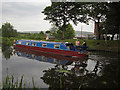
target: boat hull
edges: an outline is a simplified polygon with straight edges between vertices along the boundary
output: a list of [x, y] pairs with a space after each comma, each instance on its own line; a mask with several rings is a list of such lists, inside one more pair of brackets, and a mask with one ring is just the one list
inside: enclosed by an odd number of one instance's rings
[[82, 53], [75, 51], [62, 50], [58, 49], [44, 48], [42, 47], [30, 46], [17, 44], [13, 46], [16, 48], [19, 48], [33, 50], [43, 52], [49, 53], [62, 55], [65, 56], [79, 57], [85, 57], [87, 53], [88, 52], [82, 52]]
[[55, 54], [57, 55], [55, 55], [51, 53], [44, 52], [32, 50], [24, 49], [20, 48], [16, 48], [15, 51], [17, 51], [21, 53], [32, 54], [34, 54], [36, 56], [45, 56], [47, 58], [54, 58], [58, 60], [62, 60], [75, 61], [80, 61], [81, 63], [86, 60], [87, 60], [87, 57], [82, 58], [78, 57], [71, 57]]

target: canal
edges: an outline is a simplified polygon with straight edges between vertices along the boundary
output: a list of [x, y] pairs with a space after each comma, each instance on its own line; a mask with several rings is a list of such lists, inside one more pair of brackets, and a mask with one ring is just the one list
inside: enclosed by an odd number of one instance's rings
[[31, 88], [33, 87], [32, 78], [34, 79], [35, 85], [36, 87], [41, 88], [61, 88], [59, 87], [66, 88], [118, 88], [118, 80], [119, 66], [118, 62], [119, 57], [118, 53], [98, 52], [89, 52], [89, 53], [88, 57], [82, 58], [62, 57], [64, 56], [55, 55], [37, 51], [26, 50], [22, 49], [13, 49], [13, 47], [5, 47], [3, 46], [1, 50], [0, 48], [0, 56], [2, 53], [2, 81], [5, 81], [7, 75], [12, 76], [12, 75], [20, 81], [21, 76], [23, 75], [23, 83], [24, 81], [26, 87]]

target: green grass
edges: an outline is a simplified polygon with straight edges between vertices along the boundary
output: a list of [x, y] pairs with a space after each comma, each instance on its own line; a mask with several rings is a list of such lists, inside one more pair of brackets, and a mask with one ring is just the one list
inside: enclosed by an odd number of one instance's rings
[[[119, 45], [120, 41], [118, 40], [112, 40], [114, 41], [108, 40], [106, 45], [105, 40], [85, 40], [87, 44], [87, 45], [89, 48], [87, 49], [92, 50], [99, 50], [97, 51], [101, 50], [106, 51], [119, 52], [120, 50]], [[47, 40], [49, 41], [62, 42], [69, 42], [74, 44], [75, 46], [75, 41], [77, 40], [71, 39], [62, 40], [58, 40], [54, 39], [56, 40]], [[79, 38], [80, 44], [82, 44], [83, 40], [80, 40]]]
[[116, 52], [120, 51], [119, 45], [119, 41], [118, 40], [114, 41], [110, 41], [112, 40], [107, 41], [107, 45], [104, 40], [88, 40], [86, 41], [89, 48], [89, 49], [94, 50], [98, 50], [109, 51]]
[[[114, 41], [108, 40], [106, 45], [105, 40], [86, 40], [87, 45], [89, 48], [89, 50], [102, 50], [115, 52], [119, 52], [120, 50], [119, 45], [120, 41], [118, 40], [112, 40]], [[8, 44], [12, 46], [13, 44], [13, 40], [23, 39], [21, 38], [12, 38], [14, 37], [8, 38], [3, 37], [1, 38], [2, 40], [3, 45], [8, 45]], [[66, 42], [73, 43], [75, 46], [75, 41], [77, 40], [73, 39], [69, 39], [61, 40], [55, 39], [53, 40], [44, 40], [42, 41], [47, 41], [62, 42]], [[81, 45], [83, 41], [83, 40], [79, 39], [80, 43]], [[31, 40], [33, 39], [28, 39]]]

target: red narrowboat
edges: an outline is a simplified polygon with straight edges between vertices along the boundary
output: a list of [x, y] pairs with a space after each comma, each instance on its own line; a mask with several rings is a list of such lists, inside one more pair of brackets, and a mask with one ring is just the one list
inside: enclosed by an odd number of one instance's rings
[[86, 47], [81, 47], [81, 51], [80, 49], [74, 49], [76, 48], [72, 45], [74, 44], [69, 43], [55, 42], [42, 41], [28, 40], [17, 40], [14, 45], [14, 48], [19, 48], [33, 50], [43, 52], [54, 54], [66, 56], [79, 57], [85, 57], [87, 55], [88, 51], [87, 52]]

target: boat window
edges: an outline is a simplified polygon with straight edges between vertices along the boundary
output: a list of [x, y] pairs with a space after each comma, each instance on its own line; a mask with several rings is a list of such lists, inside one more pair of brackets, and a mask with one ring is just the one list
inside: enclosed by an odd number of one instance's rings
[[19, 41], [18, 44], [21, 44], [21, 41]]
[[68, 42], [66, 45], [67, 49], [70, 49], [70, 44]]
[[44, 43], [43, 42], [42, 47], [47, 47], [47, 45], [48, 44]]
[[28, 42], [26, 42], [26, 45], [30, 45], [30, 43]]
[[60, 44], [56, 44], [55, 43], [54, 48], [60, 48]]
[[36, 43], [34, 42], [33, 41], [32, 46], [36, 46]]

